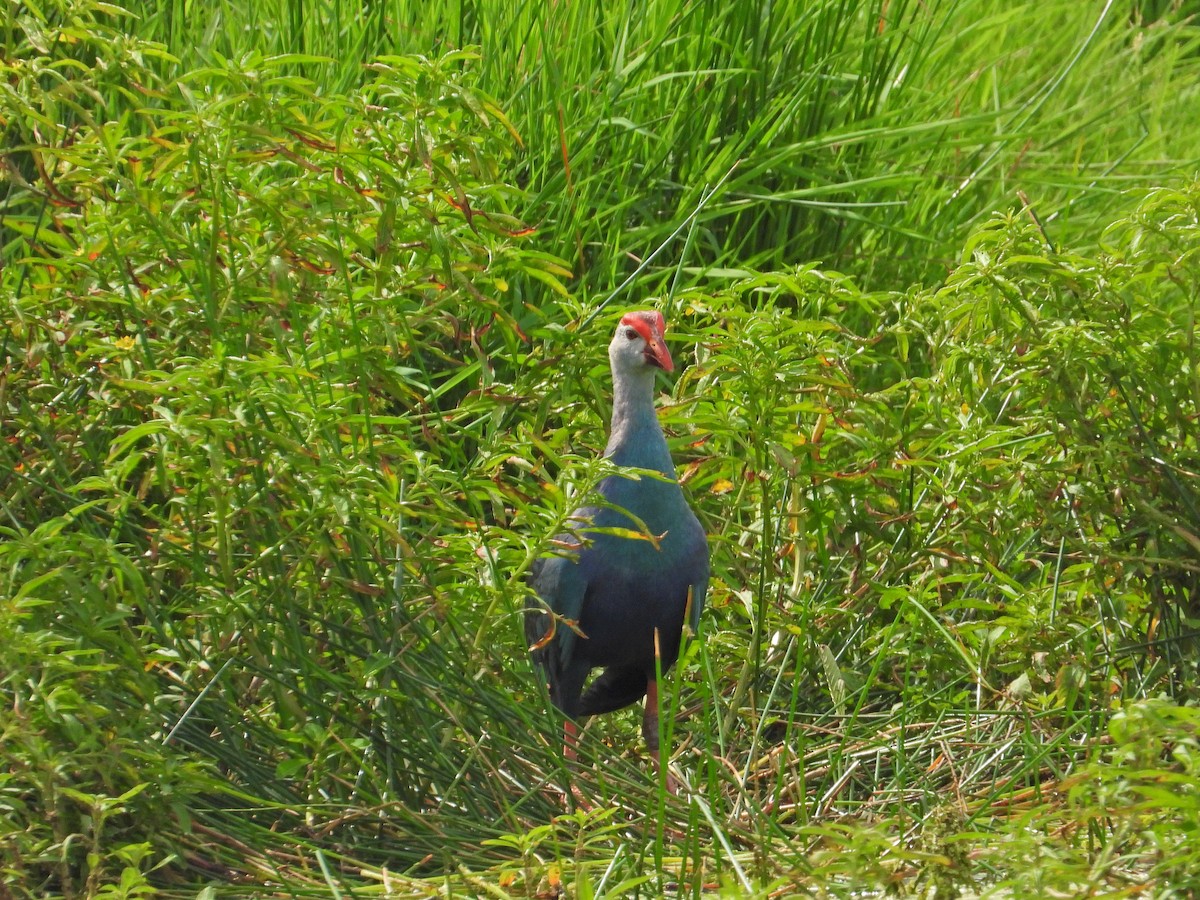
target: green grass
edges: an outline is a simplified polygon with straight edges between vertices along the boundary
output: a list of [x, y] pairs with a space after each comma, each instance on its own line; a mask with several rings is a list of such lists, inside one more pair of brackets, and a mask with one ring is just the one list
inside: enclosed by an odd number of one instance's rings
[[[761, 6], [647, 3], [628, 16], [599, 5], [325, 6], [147, 4], [138, 19], [87, 0], [7, 6], [0, 121], [6, 135], [0, 368], [0, 897], [539, 895], [773, 895], [857, 896], [864, 892], [1181, 896], [1194, 889], [1197, 770], [1200, 359], [1195, 348], [1200, 198], [1194, 175], [1195, 31], [1174, 6], [1157, 19], [1127, 6], [831, 3]], [[666, 691], [685, 796], [670, 798], [645, 766], [632, 711], [590, 723], [577, 770], [560, 758], [557, 720], [535, 689], [520, 636], [525, 572], [601, 474], [609, 388], [604, 346], [619, 310], [652, 302], [664, 310], [680, 372], [664, 389], [662, 421], [714, 552], [711, 609]], [[596, 808], [573, 810], [572, 785]]]

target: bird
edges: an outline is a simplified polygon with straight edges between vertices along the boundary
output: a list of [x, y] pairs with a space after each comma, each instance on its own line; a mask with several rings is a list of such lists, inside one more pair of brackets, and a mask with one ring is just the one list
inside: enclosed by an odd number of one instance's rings
[[[654, 405], [654, 384], [657, 371], [673, 372], [674, 362], [664, 342], [665, 320], [658, 310], [628, 312], [619, 321], [608, 349], [613, 385], [612, 423], [604, 456], [615, 465], [652, 471], [662, 477], [613, 474], [603, 479], [597, 489], [602, 501], [576, 510], [571, 520], [582, 523], [578, 534], [560, 535], [557, 544], [573, 547], [574, 553], [539, 558], [531, 568], [524, 626], [535, 668], [543, 676], [553, 706], [564, 715], [564, 757], [576, 759], [580, 719], [621, 709], [646, 698], [641, 731], [655, 766], [661, 770], [657, 673], [667, 671], [678, 658], [685, 621], [695, 635], [705, 601], [709, 575], [709, 550], [705, 531], [684, 496]], [[603, 669], [585, 688], [590, 672]], [[674, 780], [667, 778], [668, 790], [675, 790]]]

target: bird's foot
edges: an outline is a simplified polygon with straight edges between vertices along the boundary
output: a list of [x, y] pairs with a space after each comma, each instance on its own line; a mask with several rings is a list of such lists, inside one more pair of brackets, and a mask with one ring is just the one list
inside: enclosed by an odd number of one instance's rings
[[[668, 763], [665, 770], [665, 787], [668, 794], [676, 796], [685, 785], [676, 777]], [[660, 752], [658, 748], [654, 748], [650, 751], [654, 762], [655, 773], [661, 775], [664, 768]]]
[[577, 812], [591, 812], [597, 808], [596, 803], [587, 797], [580, 786], [573, 782], [566, 788], [555, 785], [545, 785], [543, 789], [544, 795], [556, 805], [561, 806], [566, 813]]
[[672, 773], [668, 767], [666, 778], [666, 789], [669, 794], [673, 796], [677, 796], [683, 787], [682, 782]]
[[570, 789], [571, 797], [573, 798], [575, 811], [590, 812], [594, 811], [597, 807], [583, 793], [580, 787], [576, 784], [572, 784]]

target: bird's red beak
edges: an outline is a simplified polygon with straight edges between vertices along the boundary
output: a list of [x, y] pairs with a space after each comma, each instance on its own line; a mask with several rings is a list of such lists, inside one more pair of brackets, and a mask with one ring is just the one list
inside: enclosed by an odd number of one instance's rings
[[674, 367], [672, 358], [663, 341], [662, 335], [656, 331], [651, 331], [652, 338], [647, 340], [647, 348], [645, 352], [645, 357], [648, 363], [659, 367], [668, 372], [672, 372]]
[[644, 358], [648, 364], [659, 367], [668, 372], [672, 372], [674, 368], [673, 361], [663, 339], [665, 324], [661, 313], [654, 311], [628, 314], [621, 319], [622, 324], [633, 326], [646, 342], [647, 346], [644, 352]]

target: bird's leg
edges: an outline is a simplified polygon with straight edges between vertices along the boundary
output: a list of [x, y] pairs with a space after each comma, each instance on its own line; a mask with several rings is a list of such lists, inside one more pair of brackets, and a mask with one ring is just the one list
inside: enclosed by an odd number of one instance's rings
[[568, 760], [575, 760], [577, 757], [579, 733], [578, 725], [574, 721], [567, 719], [564, 723], [564, 758]]
[[[646, 701], [642, 727], [643, 735], [657, 771], [661, 771], [663, 766], [660, 748], [660, 734], [659, 730], [660, 718], [660, 706], [656, 679], [652, 677], [647, 680]], [[675, 780], [668, 770], [666, 781], [666, 787], [668, 792], [674, 795], [677, 791], [677, 785]], [[668, 761], [670, 756], [668, 752]]]
[[642, 731], [647, 747], [658, 765], [660, 761], [659, 706], [657, 686], [657, 681], [652, 677], [647, 680], [647, 686], [642, 727]]
[[[580, 730], [578, 724], [570, 719], [565, 719], [564, 724], [564, 759], [569, 763], [573, 763], [578, 757], [579, 734]], [[591, 810], [595, 807], [585, 796], [577, 783], [572, 783], [570, 789], [571, 794], [575, 801], [577, 809], [587, 811]]]

